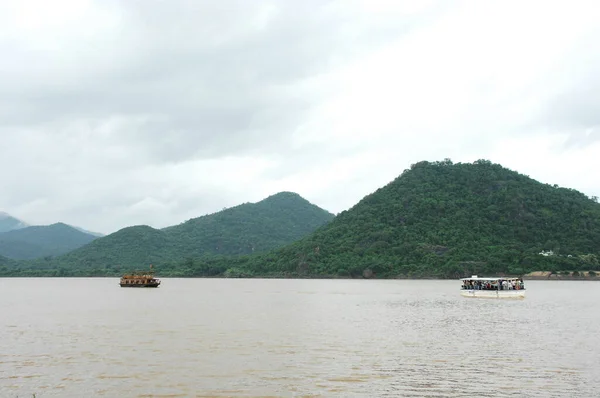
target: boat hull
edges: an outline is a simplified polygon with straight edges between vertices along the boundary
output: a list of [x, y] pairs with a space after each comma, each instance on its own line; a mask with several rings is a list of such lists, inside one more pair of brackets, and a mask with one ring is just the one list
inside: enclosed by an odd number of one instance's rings
[[121, 288], [122, 287], [133, 288], [155, 288], [159, 286], [161, 284], [160, 283], [140, 284], [128, 284], [120, 283]]
[[525, 290], [468, 290], [461, 290], [460, 294], [464, 297], [475, 298], [503, 299], [525, 299]]

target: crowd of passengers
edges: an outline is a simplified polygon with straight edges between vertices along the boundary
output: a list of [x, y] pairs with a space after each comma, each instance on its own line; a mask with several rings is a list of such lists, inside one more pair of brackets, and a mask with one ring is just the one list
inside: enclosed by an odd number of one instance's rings
[[522, 279], [516, 280], [501, 280], [499, 284], [498, 281], [485, 281], [469, 280], [463, 281], [462, 289], [471, 290], [524, 290], [525, 288]]

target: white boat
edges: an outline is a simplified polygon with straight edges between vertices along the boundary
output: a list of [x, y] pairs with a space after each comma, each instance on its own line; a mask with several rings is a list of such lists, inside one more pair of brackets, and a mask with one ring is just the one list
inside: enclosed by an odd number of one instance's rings
[[461, 278], [461, 295], [465, 297], [480, 298], [509, 299], [525, 299], [525, 287], [522, 279], [517, 277], [496, 277], [488, 278], [474, 275], [469, 278]]

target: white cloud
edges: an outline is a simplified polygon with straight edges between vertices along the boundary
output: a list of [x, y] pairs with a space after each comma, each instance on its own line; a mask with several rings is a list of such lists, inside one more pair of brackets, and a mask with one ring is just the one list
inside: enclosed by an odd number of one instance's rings
[[298, 3], [226, 1], [218, 2], [147, 1], [139, 9], [134, 2], [62, 1], [50, 4], [40, 1], [0, 2], [0, 86], [0, 183], [0, 208], [31, 223], [66, 222], [107, 233], [132, 224], [146, 224], [161, 227], [247, 201], [257, 201], [280, 190], [292, 190], [333, 212], [343, 211], [420, 160], [472, 161], [484, 157], [540, 180], [582, 190], [587, 195], [600, 195], [600, 185], [590, 172], [598, 169], [600, 110], [600, 52], [598, 48], [600, 9], [594, 1], [462, 2], [316, 1]]

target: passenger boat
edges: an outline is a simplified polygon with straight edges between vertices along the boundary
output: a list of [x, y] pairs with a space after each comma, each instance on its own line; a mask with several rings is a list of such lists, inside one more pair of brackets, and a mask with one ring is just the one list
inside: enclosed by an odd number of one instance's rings
[[465, 297], [480, 298], [509, 299], [525, 299], [525, 287], [522, 278], [516, 277], [480, 277], [474, 275], [469, 278], [461, 278], [461, 295]]
[[120, 282], [120, 287], [158, 287], [161, 282], [157, 277], [155, 279], [152, 265], [150, 265], [150, 271], [146, 272], [134, 272], [130, 274], [126, 274], [121, 277]]

